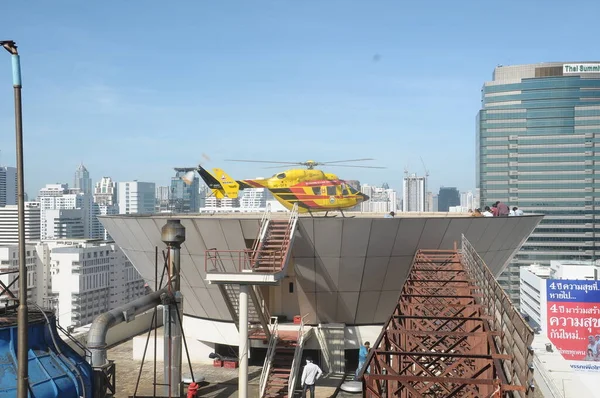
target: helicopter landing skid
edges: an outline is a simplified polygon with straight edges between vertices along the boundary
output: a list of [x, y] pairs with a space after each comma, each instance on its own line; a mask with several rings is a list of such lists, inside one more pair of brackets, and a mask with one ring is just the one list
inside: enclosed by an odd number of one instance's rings
[[[324, 216], [321, 217], [324, 218], [332, 218], [337, 217], [337, 214], [332, 215], [328, 215], [329, 211], [326, 211]], [[338, 210], [341, 214], [343, 218], [353, 218], [356, 216], [351, 216], [347, 217], [343, 211], [344, 210], [338, 209], [337, 212]], [[313, 218], [315, 217], [311, 211], [309, 211], [309, 213]]]

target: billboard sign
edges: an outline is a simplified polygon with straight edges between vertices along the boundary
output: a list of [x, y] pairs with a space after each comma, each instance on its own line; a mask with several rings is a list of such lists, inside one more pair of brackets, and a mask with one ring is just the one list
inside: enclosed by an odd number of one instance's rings
[[577, 370], [600, 371], [600, 363], [596, 364], [592, 362], [600, 362], [600, 281], [592, 280], [562, 280], [548, 279], [547, 284], [547, 329], [549, 339], [566, 360], [574, 361], [570, 366]]
[[598, 73], [600, 73], [600, 64], [596, 63], [594, 64], [563, 64], [563, 75], [572, 74]]

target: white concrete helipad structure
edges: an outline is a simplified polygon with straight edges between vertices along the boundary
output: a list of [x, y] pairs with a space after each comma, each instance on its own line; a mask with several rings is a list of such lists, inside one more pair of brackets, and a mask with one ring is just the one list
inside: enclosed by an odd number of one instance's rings
[[[529, 216], [498, 218], [473, 217], [455, 213], [415, 213], [390, 219], [384, 218], [382, 214], [357, 214], [352, 218], [328, 218], [304, 216], [299, 217], [292, 249], [292, 257], [285, 277], [279, 286], [262, 286], [263, 294], [268, 303], [271, 314], [287, 316], [289, 320], [295, 315], [306, 315], [305, 322], [313, 325], [321, 323], [346, 323], [346, 348], [357, 348], [360, 341], [366, 338], [375, 339], [379, 333], [380, 327], [395, 306], [410, 265], [417, 249], [449, 249], [465, 235], [496, 276], [500, 274], [543, 217]], [[241, 250], [251, 247], [257, 235], [262, 213], [233, 213], [210, 216], [197, 214], [136, 216], [121, 215], [99, 217], [107, 230], [152, 288], [155, 277], [155, 247], [162, 249], [161, 230], [168, 218], [179, 218], [186, 229], [186, 240], [181, 249], [181, 289], [184, 297], [185, 331], [210, 346], [215, 343], [237, 345], [237, 332], [225, 302], [217, 286], [208, 284], [205, 279], [205, 250], [213, 248], [220, 250]], [[272, 213], [272, 218], [288, 217], [287, 213]]]

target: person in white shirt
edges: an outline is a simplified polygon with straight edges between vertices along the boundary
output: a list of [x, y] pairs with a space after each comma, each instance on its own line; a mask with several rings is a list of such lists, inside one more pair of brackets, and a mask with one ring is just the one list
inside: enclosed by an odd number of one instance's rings
[[302, 373], [301, 382], [303, 389], [302, 397], [306, 398], [308, 389], [311, 393], [311, 398], [315, 398], [315, 382], [322, 376], [322, 371], [317, 365], [313, 363], [311, 357], [307, 357], [305, 366]]
[[483, 213], [481, 214], [485, 217], [493, 217], [493, 213], [492, 213], [490, 208], [489, 206], [485, 206], [485, 209]]
[[519, 209], [515, 205], [515, 208], [514, 206], [509, 214], [509, 216], [523, 216], [523, 211]]

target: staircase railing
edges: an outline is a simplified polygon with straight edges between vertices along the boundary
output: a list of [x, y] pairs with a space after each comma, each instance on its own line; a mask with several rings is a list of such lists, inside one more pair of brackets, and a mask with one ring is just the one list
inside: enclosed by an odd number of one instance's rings
[[284, 236], [284, 241], [286, 244], [284, 251], [282, 254], [282, 265], [287, 263], [289, 256], [291, 252], [291, 245], [290, 243], [296, 228], [297, 223], [299, 215], [298, 208], [298, 203], [294, 203], [293, 207], [292, 207], [288, 224], [288, 227]]
[[268, 377], [270, 373], [273, 359], [275, 352], [275, 348], [277, 344], [278, 336], [278, 319], [275, 317], [270, 319], [273, 320], [271, 332], [271, 336], [265, 358], [259, 384], [260, 390], [260, 397], [264, 397], [265, 390], [267, 385]]
[[259, 250], [268, 231], [271, 214], [271, 208], [269, 203], [261, 219], [259, 232], [257, 238], [254, 243], [252, 249], [253, 258], [252, 259], [252, 263], [254, 263], [257, 257], [260, 250]]
[[330, 348], [324, 335], [323, 329], [321, 324], [319, 324], [317, 332], [317, 337], [319, 344], [321, 348], [321, 353], [323, 357], [325, 364], [326, 369], [327, 367], [327, 373], [330, 373], [332, 368], [331, 363], [330, 352]]
[[300, 368], [302, 357], [303, 348], [305, 335], [304, 330], [304, 319], [307, 315], [302, 317], [298, 334], [297, 344], [295, 348], [293, 360], [291, 368], [289, 381], [288, 386], [288, 398], [292, 398], [294, 395], [295, 387], [297, 380], [298, 373]]

